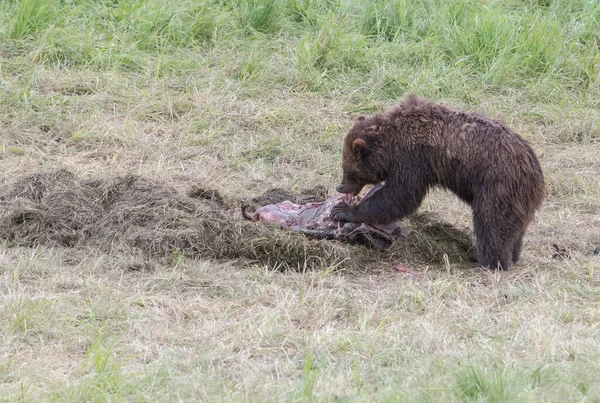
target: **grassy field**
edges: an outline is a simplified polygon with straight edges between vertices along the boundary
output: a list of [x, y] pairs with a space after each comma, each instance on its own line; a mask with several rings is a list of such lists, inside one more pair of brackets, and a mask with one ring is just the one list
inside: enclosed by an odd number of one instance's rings
[[[322, 185], [332, 194], [340, 178], [341, 140], [357, 115], [384, 110], [410, 90], [450, 106], [503, 118], [534, 145], [547, 177], [548, 198], [527, 234], [522, 261], [507, 273], [467, 268], [456, 262], [373, 261], [366, 269], [277, 270], [244, 260], [197, 260], [182, 253], [153, 258], [134, 250], [57, 246], [41, 243], [18, 245], [6, 238], [0, 245], [0, 401], [600, 401], [600, 258], [591, 255], [600, 238], [600, 5], [596, 0], [224, 0], [111, 0], [1, 0], [0, 7], [0, 163], [3, 188], [23, 176], [64, 168], [80, 178], [99, 179], [132, 173], [185, 192], [194, 184], [218, 190], [227, 199], [244, 200], [275, 187], [296, 191]], [[458, 228], [470, 228], [471, 211], [450, 194], [435, 190], [421, 206]], [[568, 250], [571, 259], [553, 259], [553, 243]], [[402, 262], [423, 275], [411, 276], [393, 269]]]

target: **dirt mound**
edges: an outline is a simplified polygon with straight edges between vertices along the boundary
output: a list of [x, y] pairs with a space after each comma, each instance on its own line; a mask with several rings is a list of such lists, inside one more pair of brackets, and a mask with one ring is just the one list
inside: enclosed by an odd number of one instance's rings
[[[0, 238], [14, 245], [25, 246], [37, 245], [93, 248], [108, 252], [118, 250], [125, 253], [134, 249], [152, 257], [162, 257], [182, 253], [188, 257], [225, 260], [235, 259], [263, 264], [276, 268], [313, 269], [333, 266], [347, 268], [361, 267], [368, 261], [393, 259], [393, 261], [440, 262], [444, 252], [453, 258], [464, 258], [472, 247], [471, 236], [421, 214], [408, 221], [413, 234], [396, 242], [387, 253], [371, 251], [362, 247], [324, 240], [315, 240], [272, 224], [250, 222], [234, 216], [225, 208], [223, 199], [216, 191], [197, 187], [182, 195], [170, 186], [135, 175], [89, 180], [78, 178], [66, 170], [52, 172], [27, 175], [1, 187], [0, 194]], [[255, 199], [255, 203], [273, 200], [268, 196]], [[303, 200], [297, 194], [295, 200]]]

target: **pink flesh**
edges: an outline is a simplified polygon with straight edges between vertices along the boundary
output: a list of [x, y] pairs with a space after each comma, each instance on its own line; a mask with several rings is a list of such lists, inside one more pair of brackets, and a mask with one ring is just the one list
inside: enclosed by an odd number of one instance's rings
[[331, 216], [332, 209], [340, 203], [344, 203], [355, 206], [359, 205], [371, 196], [383, 186], [377, 185], [368, 191], [362, 198], [356, 197], [351, 193], [347, 193], [318, 202], [309, 203], [301, 205], [288, 201], [261, 207], [253, 213], [249, 213], [242, 207], [241, 212], [243, 217], [252, 221], [261, 221], [277, 223], [318, 239], [338, 239], [352, 242], [360, 239], [367, 240], [377, 249], [387, 249], [397, 236], [403, 235], [401, 227], [396, 223], [384, 225], [354, 222], [348, 222], [332, 221]]
[[284, 223], [289, 219], [297, 215], [301, 211], [302, 206], [296, 204], [289, 201], [285, 201], [278, 204], [265, 206], [257, 210], [256, 213], [261, 221], [271, 222], [275, 222]]
[[383, 185], [376, 185], [371, 189], [356, 203], [353, 193], [345, 193], [339, 196], [333, 197], [321, 202], [310, 203], [301, 205], [287, 201], [277, 204], [264, 206], [258, 209], [255, 213], [261, 221], [282, 223], [287, 226], [297, 226], [309, 229], [317, 229], [334, 228], [338, 227], [338, 223], [334, 222], [330, 219], [331, 211], [334, 206], [340, 202], [344, 202], [348, 204], [359, 204], [380, 189]]
[[331, 210], [335, 205], [342, 201], [345, 196], [337, 196], [339, 197], [330, 198], [323, 202], [308, 203], [304, 205], [300, 205], [287, 201], [278, 204], [265, 206], [258, 209], [256, 212], [260, 221], [275, 222], [280, 223], [286, 226], [300, 226], [307, 229], [326, 228], [330, 228], [337, 225], [330, 220]]

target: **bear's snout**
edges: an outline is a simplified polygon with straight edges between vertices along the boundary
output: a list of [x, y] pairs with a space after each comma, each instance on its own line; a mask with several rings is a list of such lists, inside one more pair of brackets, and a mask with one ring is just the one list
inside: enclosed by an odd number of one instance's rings
[[343, 194], [350, 194], [357, 195], [361, 190], [363, 186], [364, 185], [358, 186], [350, 184], [341, 183], [340, 185], [336, 186], [336, 191]]

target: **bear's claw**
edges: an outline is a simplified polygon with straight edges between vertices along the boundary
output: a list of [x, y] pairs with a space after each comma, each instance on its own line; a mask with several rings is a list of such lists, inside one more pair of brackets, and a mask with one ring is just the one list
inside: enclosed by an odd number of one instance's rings
[[332, 208], [331, 215], [331, 219], [335, 221], [351, 222], [355, 221], [354, 216], [351, 211], [353, 207], [344, 202], [340, 202]]

